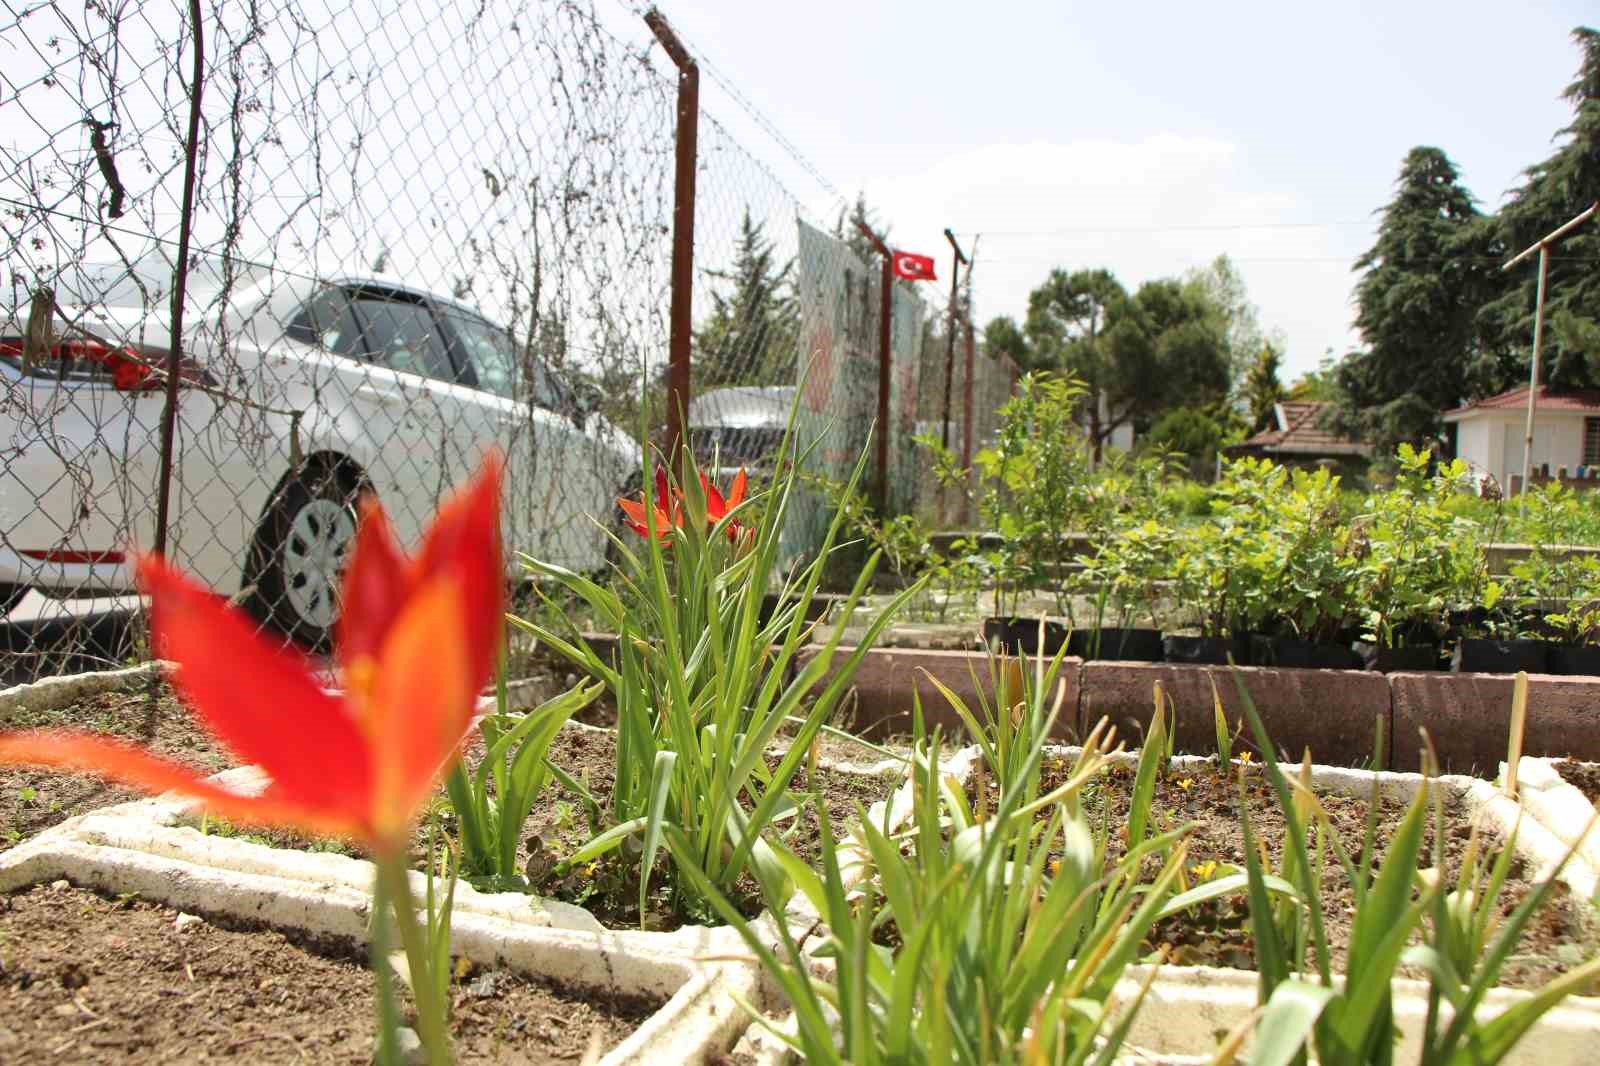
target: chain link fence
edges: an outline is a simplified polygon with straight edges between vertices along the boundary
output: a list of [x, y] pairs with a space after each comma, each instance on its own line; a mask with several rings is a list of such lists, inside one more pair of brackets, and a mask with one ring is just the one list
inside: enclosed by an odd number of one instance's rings
[[[179, 565], [304, 646], [326, 647], [360, 495], [375, 493], [408, 543], [491, 445], [508, 455], [507, 543], [576, 569], [602, 568], [614, 497], [639, 477], [642, 442], [660, 440], [665, 389], [674, 169], [675, 72], [642, 34], [625, 41], [612, 17], [574, 0], [309, 5], [288, 0], [92, 0], [84, 5], [10, 6], [3, 36], [15, 46], [0, 79], [0, 207], [7, 258], [0, 296], [0, 628], [1, 682], [106, 665], [143, 656], [130, 550], [162, 544]], [[876, 400], [877, 264], [828, 259], [812, 293], [842, 294], [849, 358], [832, 360], [805, 297], [807, 228], [802, 202], [722, 125], [701, 123], [689, 441], [704, 458], [762, 469], [808, 365], [838, 398]], [[896, 285], [892, 406], [898, 508], [918, 506], [911, 437], [927, 418], [927, 313], [908, 285]], [[874, 413], [848, 408], [837, 453], [863, 448]], [[175, 379], [170, 460], [163, 456], [163, 418]], [[162, 530], [160, 498], [170, 464], [170, 498]], [[814, 543], [797, 528], [796, 553]]]

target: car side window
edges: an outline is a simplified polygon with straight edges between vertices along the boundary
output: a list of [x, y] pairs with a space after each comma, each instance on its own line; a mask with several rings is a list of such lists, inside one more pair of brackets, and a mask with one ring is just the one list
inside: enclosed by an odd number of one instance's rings
[[292, 340], [320, 347], [332, 353], [358, 359], [362, 353], [361, 331], [352, 311], [350, 301], [342, 289], [328, 285], [321, 289], [301, 307], [288, 326], [285, 334]]
[[366, 334], [368, 351], [373, 362], [395, 370], [449, 382], [458, 378], [433, 314], [426, 305], [370, 293], [358, 293], [353, 301], [357, 314]]
[[[474, 316], [446, 311], [445, 315], [468, 360], [477, 372], [478, 387], [507, 398], [518, 399], [522, 361], [514, 343], [506, 331]], [[559, 381], [548, 371], [541, 359], [531, 359], [532, 379], [523, 391], [529, 394], [533, 403], [551, 410], [562, 410], [564, 393]]]

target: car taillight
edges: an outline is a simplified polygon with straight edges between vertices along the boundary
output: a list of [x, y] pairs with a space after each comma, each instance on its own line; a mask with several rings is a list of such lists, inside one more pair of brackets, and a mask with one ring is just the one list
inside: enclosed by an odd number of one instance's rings
[[[164, 379], [163, 371], [169, 356], [165, 350], [141, 346], [109, 347], [97, 341], [82, 339], [67, 339], [58, 343], [47, 352], [45, 362], [31, 369], [39, 376], [94, 380], [109, 377], [112, 386], [119, 391], [139, 392], [160, 388]], [[23, 362], [23, 342], [18, 338], [2, 338], [0, 342], [0, 358], [19, 365]], [[185, 358], [180, 366], [180, 381], [205, 383], [208, 375], [196, 364]]]
[[125, 552], [118, 550], [24, 549], [19, 553], [26, 557], [45, 562], [80, 564], [123, 563], [127, 557]]

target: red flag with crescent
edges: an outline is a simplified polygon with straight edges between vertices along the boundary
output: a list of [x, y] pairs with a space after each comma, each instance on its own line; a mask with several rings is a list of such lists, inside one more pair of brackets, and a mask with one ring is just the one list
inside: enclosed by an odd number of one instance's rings
[[934, 259], [930, 257], [902, 251], [894, 251], [892, 258], [892, 268], [895, 275], [903, 280], [909, 281], [936, 280]]

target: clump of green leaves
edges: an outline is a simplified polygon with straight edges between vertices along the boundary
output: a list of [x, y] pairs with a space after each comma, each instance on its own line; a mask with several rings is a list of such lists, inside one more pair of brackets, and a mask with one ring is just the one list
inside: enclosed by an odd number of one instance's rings
[[1430, 474], [1431, 453], [1402, 443], [1397, 450], [1395, 480], [1387, 490], [1370, 494], [1353, 526], [1356, 573], [1355, 589], [1364, 639], [1384, 647], [1397, 647], [1439, 626], [1454, 593], [1472, 581], [1480, 550], [1478, 523], [1457, 513], [1451, 504], [1470, 489], [1470, 475], [1463, 460], [1439, 464]]
[[[823, 820], [821, 871], [780, 850], [782, 864], [822, 918], [820, 947], [807, 949], [780, 920], [775, 947], [707, 883], [702, 886], [724, 919], [737, 928], [794, 1007], [793, 1026], [775, 1027], [753, 1007], [746, 1008], [808, 1062], [866, 1064], [945, 1062], [1103, 1064], [1111, 1062], [1133, 1022], [1142, 997], [1113, 1011], [1109, 999], [1118, 980], [1139, 957], [1151, 926], [1168, 912], [1183, 858], [1180, 830], [1145, 839], [1107, 871], [1104, 852], [1078, 802], [1080, 791], [1100, 773], [1106, 751], [1104, 734], [1094, 734], [1061, 786], [1028, 801], [1025, 789], [1001, 787], [997, 809], [987, 813], [938, 768], [938, 738], [918, 740], [913, 780], [914, 816], [908, 829], [873, 822], [858, 808], [862, 841], [876, 875], [850, 890], [829, 821]], [[689, 876], [698, 878], [689, 841], [670, 829], [667, 840]], [[1028, 746], [1015, 778], [1036, 780], [1042, 745]], [[1170, 855], [1150, 881], [1140, 877], [1142, 861], [1166, 850]], [[832, 976], [817, 976], [815, 955], [834, 960]]]
[[[923, 585], [915, 582], [873, 618], [852, 648], [840, 648], [841, 637], [872, 578], [882, 553], [870, 556], [839, 613], [833, 633], [802, 669], [793, 667], [813, 634], [808, 611], [840, 532], [844, 516], [836, 510], [817, 556], [785, 571], [779, 567], [780, 539], [805, 458], [791, 420], [773, 464], [774, 481], [713, 522], [709, 489], [691, 455], [681, 481], [669, 474], [664, 495], [646, 469], [643, 494], [644, 513], [667, 515], [678, 501], [676, 527], [659, 536], [615, 540], [619, 563], [613, 588], [552, 564], [521, 556], [529, 571], [564, 587], [587, 603], [603, 626], [617, 635], [614, 655], [603, 653], [576, 631], [527, 620], [516, 623], [605, 686], [617, 705], [617, 763], [607, 826], [565, 860], [566, 868], [614, 853], [638, 863], [638, 907], [644, 922], [655, 865], [667, 827], [675, 828], [694, 859], [696, 877], [685, 877], [683, 862], [666, 867], [671, 908], [692, 919], [707, 916], [706, 883], [728, 892], [749, 872], [778, 892], [787, 879], [773, 852], [773, 828], [797, 817], [807, 799], [788, 787], [817, 735], [835, 713], [859, 665], [882, 631]], [[790, 746], [774, 768], [767, 763], [767, 750], [786, 728]], [[776, 589], [779, 607], [765, 618], [761, 600]], [[854, 493], [866, 467], [864, 453], [846, 488]], [[597, 806], [580, 783], [564, 777], [562, 783]]]
[[[1534, 913], [1550, 899], [1556, 876], [1536, 887], [1497, 929], [1490, 913], [1509, 866], [1504, 856], [1486, 867], [1471, 856], [1452, 893], [1443, 879], [1443, 810], [1430, 756], [1425, 759], [1426, 777], [1390, 838], [1380, 847], [1376, 832], [1380, 796], [1375, 780], [1360, 855], [1348, 855], [1310, 786], [1309, 752], [1299, 780], [1291, 781], [1272, 758], [1261, 764], [1284, 820], [1283, 863], [1279, 875], [1290, 891], [1272, 891], [1264, 851], [1254, 836], [1241, 773], [1241, 816], [1252, 928], [1255, 937], [1262, 1009], [1251, 1066], [1273, 1066], [1304, 1061], [1309, 1048], [1323, 1066], [1372, 1066], [1393, 1063], [1394, 1034], [1391, 982], [1401, 964], [1423, 966], [1430, 974], [1430, 1008], [1421, 1061], [1429, 1066], [1493, 1066], [1543, 1013], [1600, 971], [1600, 958], [1578, 968], [1482, 1024], [1475, 1014]], [[1324, 921], [1323, 886], [1330, 855], [1350, 885], [1354, 901], [1349, 948], [1341, 970], [1330, 953]], [[1274, 750], [1241, 679], [1235, 677], [1247, 721], [1262, 751]], [[1436, 819], [1431, 871], [1420, 870], [1430, 810]], [[1440, 1004], [1448, 1001], [1455, 1013], [1446, 1026]], [[1417, 932], [1424, 931], [1424, 945], [1407, 947]]]
[[482, 718], [477, 726], [486, 751], [482, 760], [472, 772], [459, 759], [446, 778], [447, 795], [458, 820], [462, 851], [460, 862], [462, 874], [475, 886], [499, 890], [527, 888], [527, 881], [517, 869], [517, 849], [523, 827], [541, 791], [551, 779], [548, 752], [559, 730], [575, 713], [594, 700], [603, 686], [591, 680], [551, 699], [526, 714], [509, 713], [503, 668], [497, 680], [497, 711]]

